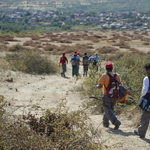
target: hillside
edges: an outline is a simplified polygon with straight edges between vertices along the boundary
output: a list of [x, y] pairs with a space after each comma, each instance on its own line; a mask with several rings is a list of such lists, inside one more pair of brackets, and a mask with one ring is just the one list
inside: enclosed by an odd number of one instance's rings
[[0, 3], [0, 8], [3, 9], [14, 9], [18, 8], [23, 9], [34, 9], [51, 10], [55, 10], [74, 11], [85, 11], [90, 12], [88, 11], [103, 12], [122, 11], [145, 11], [143, 12], [149, 11], [150, 3], [150, 1], [146, 0], [125, 0], [127, 1], [121, 0], [75, 0], [77, 1], [69, 0], [43, 0], [42, 2], [39, 0], [25, 0], [27, 1], [21, 0], [7, 0], [7, 2], [3, 0]]

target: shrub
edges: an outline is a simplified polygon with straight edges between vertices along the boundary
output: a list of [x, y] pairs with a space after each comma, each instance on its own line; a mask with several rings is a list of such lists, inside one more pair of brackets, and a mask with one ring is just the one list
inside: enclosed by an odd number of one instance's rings
[[17, 44], [15, 45], [14, 45], [8, 48], [8, 51], [13, 52], [21, 51], [26, 49], [26, 48], [18, 44]]
[[111, 53], [115, 53], [119, 51], [119, 49], [109, 46], [103, 46], [105, 47], [97, 48], [96, 50], [98, 53], [103, 54]]
[[57, 65], [53, 62], [50, 60], [49, 60], [47, 56], [41, 56], [41, 55], [38, 51], [28, 50], [23, 50], [23, 51], [16, 53], [12, 54], [8, 54], [6, 55], [6, 59], [9, 63], [11, 67], [12, 70], [18, 70], [26, 73], [37, 74], [42, 74], [46, 73], [47, 74], [56, 73], [58, 69]]
[[139, 102], [140, 94], [141, 96], [142, 83], [143, 83], [142, 81], [145, 75], [144, 70], [143, 68], [146, 63], [149, 62], [149, 56], [145, 55], [138, 54], [130, 55], [132, 54], [127, 54], [119, 60], [114, 63], [114, 71], [118, 72], [119, 73], [122, 80], [122, 84], [130, 91], [132, 95], [132, 99], [137, 102]]
[[[51, 110], [47, 110], [44, 115], [40, 117], [40, 119], [31, 114], [23, 115], [22, 117], [18, 118], [10, 114], [8, 118], [6, 116], [5, 121], [2, 122], [3, 126], [3, 128], [0, 132], [0, 141], [1, 139], [0, 145], [2, 148], [5, 147], [5, 149], [25, 149], [23, 148], [30, 149], [58, 149], [62, 150], [66, 149], [70, 150], [77, 149], [86, 149], [90, 150], [101, 149], [101, 143], [99, 142], [100, 138], [98, 134], [92, 134], [94, 129], [92, 124], [88, 118], [88, 117], [84, 111], [80, 109], [72, 112], [69, 112], [68, 106], [67, 108], [66, 105], [66, 101], [62, 100], [55, 109]], [[93, 136], [97, 139], [99, 138], [99, 140], [96, 140], [97, 145], [96, 143], [95, 145], [95, 139], [94, 141]], [[10, 120], [11, 116], [14, 119]], [[97, 133], [99, 132], [94, 132]]]

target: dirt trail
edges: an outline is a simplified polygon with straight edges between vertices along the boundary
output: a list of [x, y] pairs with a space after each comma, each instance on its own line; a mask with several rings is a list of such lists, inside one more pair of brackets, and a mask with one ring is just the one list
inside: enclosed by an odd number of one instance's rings
[[[60, 77], [60, 74], [54, 75], [30, 75], [17, 72], [7, 72], [3, 78], [2, 82], [0, 82], [0, 87], [1, 85], [0, 91], [1, 95], [4, 95], [5, 99], [11, 105], [7, 107], [8, 111], [15, 110], [14, 114], [20, 115], [29, 111], [38, 115], [43, 114], [40, 108], [36, 109], [32, 107], [35, 104], [40, 102], [40, 106], [45, 109], [55, 107], [59, 102], [62, 97], [66, 97], [67, 101], [67, 106], [69, 106], [71, 111], [79, 108], [77, 107], [83, 103], [86, 103], [86, 99], [82, 99], [79, 93], [75, 89], [80, 85], [84, 78], [82, 77], [78, 80], [74, 77], [72, 77], [71, 72], [71, 62], [67, 66], [67, 72], [66, 74], [67, 78]], [[127, 126], [132, 122], [124, 120], [121, 116], [117, 117], [121, 120], [122, 124], [119, 130], [114, 130], [112, 124], [110, 124], [110, 128], [104, 128], [101, 124], [98, 129], [102, 134], [102, 138], [104, 149], [121, 150], [150, 150], [150, 127], [148, 131], [145, 139], [141, 139], [133, 134], [134, 128]], [[103, 115], [92, 115], [93, 116], [89, 116], [94, 123], [95, 129], [102, 120]], [[13, 82], [9, 82], [5, 81], [6, 79], [12, 77], [13, 77]], [[80, 68], [80, 72], [82, 75], [83, 70], [81, 65]], [[54, 59], [58, 60], [59, 58], [57, 55]], [[24, 106], [26, 106], [25, 108], [24, 110]]]

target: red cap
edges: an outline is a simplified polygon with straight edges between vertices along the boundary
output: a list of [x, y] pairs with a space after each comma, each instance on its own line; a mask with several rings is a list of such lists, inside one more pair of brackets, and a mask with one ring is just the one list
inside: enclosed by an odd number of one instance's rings
[[79, 55], [81, 53], [78, 52], [77, 54]]
[[77, 56], [75, 53], [74, 56]]
[[65, 54], [65, 52], [62, 53]]
[[107, 62], [105, 66], [107, 68], [113, 68], [113, 64], [111, 62]]
[[76, 49], [75, 52], [76, 53], [77, 53]]

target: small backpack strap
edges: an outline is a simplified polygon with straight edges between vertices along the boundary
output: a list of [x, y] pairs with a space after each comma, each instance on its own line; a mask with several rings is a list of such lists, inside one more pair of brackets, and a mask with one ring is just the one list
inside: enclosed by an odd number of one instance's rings
[[111, 78], [112, 77], [110, 73], [107, 72], [106, 74]]
[[148, 76], [149, 80], [149, 90], [150, 88], [150, 75]]

